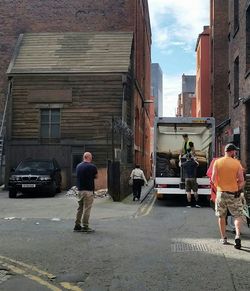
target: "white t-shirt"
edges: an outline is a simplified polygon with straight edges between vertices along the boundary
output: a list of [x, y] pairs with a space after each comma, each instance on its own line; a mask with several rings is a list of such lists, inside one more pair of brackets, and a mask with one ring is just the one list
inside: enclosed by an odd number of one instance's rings
[[133, 179], [142, 179], [146, 182], [144, 183], [147, 183], [147, 181], [143, 172], [140, 168], [136, 168], [132, 170], [130, 177]]

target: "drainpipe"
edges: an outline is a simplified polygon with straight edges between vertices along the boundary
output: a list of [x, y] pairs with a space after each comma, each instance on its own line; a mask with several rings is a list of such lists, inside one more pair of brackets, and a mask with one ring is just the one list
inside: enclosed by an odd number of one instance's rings
[[[122, 74], [122, 83], [123, 87], [122, 104], [122, 126], [126, 120], [126, 106], [125, 95], [127, 83], [127, 76], [126, 74]], [[121, 138], [121, 159], [123, 162], [124, 145], [124, 137], [122, 133]]]

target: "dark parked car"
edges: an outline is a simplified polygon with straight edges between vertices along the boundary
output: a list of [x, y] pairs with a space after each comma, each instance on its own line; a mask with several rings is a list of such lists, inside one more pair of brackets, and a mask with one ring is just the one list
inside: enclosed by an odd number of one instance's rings
[[28, 159], [20, 162], [16, 169], [12, 169], [10, 175], [8, 187], [9, 191], [9, 198], [16, 198], [17, 192], [26, 193], [43, 193], [48, 195], [53, 196], [61, 191], [61, 170], [56, 160], [54, 159], [48, 160], [32, 159]]

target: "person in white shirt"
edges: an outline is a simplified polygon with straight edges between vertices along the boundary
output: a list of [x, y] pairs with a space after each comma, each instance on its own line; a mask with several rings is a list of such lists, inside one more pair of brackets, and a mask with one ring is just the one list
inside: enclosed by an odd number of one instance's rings
[[140, 165], [136, 165], [134, 169], [132, 171], [130, 177], [133, 181], [133, 201], [135, 201], [135, 199], [140, 200], [141, 192], [141, 188], [144, 184], [148, 185], [147, 181], [143, 172], [140, 168]]

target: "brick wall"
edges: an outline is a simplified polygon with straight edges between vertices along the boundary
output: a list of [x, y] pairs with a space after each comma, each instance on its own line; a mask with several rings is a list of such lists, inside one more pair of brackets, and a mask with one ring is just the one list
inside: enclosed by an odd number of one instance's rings
[[196, 117], [206, 117], [211, 116], [211, 99], [210, 68], [210, 31], [209, 27], [205, 26], [203, 32], [199, 36], [197, 40], [196, 53], [197, 51], [197, 59], [196, 82]]
[[211, 34], [211, 80], [212, 112], [212, 116], [215, 117], [216, 125], [220, 124], [222, 122], [227, 119], [229, 114], [228, 101], [228, 35], [228, 1], [222, 0], [211, 0], [210, 2], [211, 8], [210, 18]]
[[[236, 32], [234, 26], [234, 18], [233, 7], [230, 7], [229, 21], [230, 23], [229, 30], [230, 34], [229, 49], [229, 81], [230, 85], [229, 108], [229, 112], [231, 119], [231, 126], [232, 130], [240, 130], [241, 159], [244, 166], [248, 168], [248, 173], [250, 169], [250, 158], [249, 160], [250, 152], [250, 133], [249, 124], [248, 120], [250, 113], [249, 101], [245, 103], [241, 101], [248, 98], [250, 90], [250, 75], [247, 75], [246, 56], [246, 8], [250, 5], [250, 1], [239, 1], [239, 26]], [[238, 102], [235, 102], [234, 89], [234, 62], [237, 57], [239, 57], [239, 98]]]

